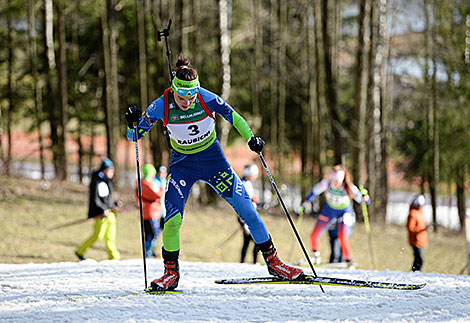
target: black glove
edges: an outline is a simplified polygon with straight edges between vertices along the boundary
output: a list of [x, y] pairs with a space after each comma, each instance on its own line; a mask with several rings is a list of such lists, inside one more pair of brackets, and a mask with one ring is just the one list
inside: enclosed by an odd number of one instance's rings
[[125, 114], [125, 118], [127, 121], [129, 128], [133, 128], [134, 126], [134, 122], [138, 122], [142, 114], [141, 110], [135, 106], [129, 106], [126, 110]]
[[265, 144], [264, 140], [259, 137], [255, 136], [254, 136], [249, 139], [248, 144], [249, 148], [253, 151], [260, 154], [263, 149]]

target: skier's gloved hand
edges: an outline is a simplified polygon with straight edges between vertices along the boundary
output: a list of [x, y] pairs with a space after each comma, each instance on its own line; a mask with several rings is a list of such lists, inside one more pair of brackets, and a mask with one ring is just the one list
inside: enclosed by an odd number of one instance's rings
[[264, 140], [257, 136], [254, 136], [249, 139], [248, 144], [249, 148], [253, 151], [260, 154], [263, 149], [265, 144]]
[[360, 187], [360, 191], [363, 197], [363, 201], [367, 203], [367, 206], [370, 202], [370, 196], [369, 198], [368, 190], [361, 185]]
[[129, 106], [126, 110], [125, 114], [125, 118], [127, 122], [129, 128], [133, 128], [134, 127], [134, 123], [138, 122], [142, 114], [141, 110], [135, 106]]
[[298, 214], [301, 216], [305, 213], [306, 207], [307, 209], [308, 203], [305, 201], [304, 201], [299, 208]]
[[361, 187], [360, 191], [363, 196], [364, 196], [368, 195], [368, 190], [366, 188], [362, 187]]

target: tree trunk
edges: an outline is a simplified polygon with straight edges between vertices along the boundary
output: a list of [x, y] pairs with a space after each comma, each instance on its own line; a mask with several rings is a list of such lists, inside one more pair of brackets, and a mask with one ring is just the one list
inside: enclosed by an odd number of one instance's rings
[[[220, 38], [219, 42], [220, 50], [220, 62], [222, 70], [220, 84], [221, 92], [221, 96], [225, 101], [229, 100], [231, 87], [231, 70], [230, 61], [231, 43], [230, 28], [229, 23], [231, 19], [231, 0], [219, 0], [219, 26]], [[226, 146], [228, 141], [228, 137], [230, 130], [230, 124], [224, 121], [218, 122], [220, 131], [219, 137], [222, 145]]]
[[[146, 35], [145, 28], [146, 24], [145, 5], [144, 0], [136, 0], [137, 10], [138, 43], [139, 59], [139, 74], [140, 96], [140, 105], [142, 110], [145, 110], [148, 106], [149, 101], [148, 96], [147, 64], [147, 56]], [[153, 163], [149, 160], [152, 155], [151, 142], [151, 136], [148, 135], [141, 139], [143, 146], [143, 150], [142, 154], [144, 163]]]
[[[374, 92], [376, 85], [374, 75], [376, 68], [377, 44], [377, 29], [376, 0], [372, 0], [370, 8], [369, 28], [370, 32], [368, 61], [367, 68], [368, 68], [367, 81], [367, 107], [366, 116], [367, 114], [366, 131], [367, 135], [365, 140], [366, 148], [367, 179], [366, 183], [370, 196], [374, 201], [377, 196], [377, 183], [378, 177], [376, 173], [376, 156], [374, 130], [375, 122], [374, 112], [376, 107], [376, 102]], [[378, 209], [373, 202], [369, 207], [371, 214], [377, 214]]]
[[10, 174], [10, 169], [12, 158], [12, 132], [13, 114], [15, 106], [14, 98], [13, 79], [14, 78], [13, 71], [13, 66], [14, 62], [13, 51], [14, 46], [13, 43], [13, 26], [12, 15], [11, 0], [9, 2], [9, 8], [7, 8], [7, 43], [9, 44], [7, 53], [8, 53], [7, 60], [8, 64], [7, 71], [7, 96], [8, 106], [6, 119], [7, 141], [7, 151], [5, 163], [4, 167], [5, 173], [8, 177]]
[[435, 232], [437, 232], [437, 198], [439, 194], [439, 153], [440, 155], [439, 146], [439, 108], [437, 100], [438, 100], [437, 77], [437, 43], [436, 30], [435, 17], [431, 28], [432, 50], [432, 55], [433, 69], [431, 85], [431, 90], [432, 130], [432, 143], [433, 147], [432, 158], [432, 184], [436, 193], [433, 203], [433, 224]]
[[79, 182], [83, 184], [83, 161], [85, 153], [84, 151], [82, 139], [83, 131], [83, 123], [81, 119], [82, 118], [78, 118], [77, 135], [77, 139], [76, 139], [78, 146], [78, 170]]
[[378, 196], [377, 205], [382, 211], [381, 212], [382, 220], [385, 221], [386, 217], [388, 195], [387, 168], [388, 142], [387, 137], [389, 128], [388, 123], [390, 107], [389, 95], [388, 94], [389, 89], [388, 82], [388, 61], [390, 44], [389, 46], [388, 19], [388, 0], [381, 0], [381, 5], [380, 9], [381, 15], [379, 28], [379, 32], [382, 45], [382, 58], [380, 64], [380, 135], [379, 133], [380, 143], [379, 150], [380, 158], [378, 162], [378, 169], [380, 169], [379, 183], [380, 193]]
[[90, 179], [91, 181], [91, 176], [94, 168], [93, 161], [95, 154], [95, 143], [94, 145], [95, 139], [95, 129], [96, 125], [94, 120], [91, 120], [90, 125], [90, 146], [89, 151], [88, 170], [88, 176]]
[[286, 147], [287, 143], [286, 134], [286, 112], [287, 90], [287, 86], [286, 82], [287, 76], [287, 39], [288, 7], [288, 1], [281, 1], [280, 5], [279, 22], [279, 32], [280, 36], [279, 43], [279, 52], [278, 56], [279, 60], [279, 109], [278, 120], [279, 124], [278, 133], [278, 147], [279, 173], [282, 174], [283, 168], [283, 160], [287, 151]]
[[314, 77], [313, 73], [314, 69], [310, 66], [314, 66], [311, 57], [313, 57], [313, 29], [309, 27], [309, 19], [313, 14], [311, 5], [307, 1], [300, 4], [303, 6], [301, 13], [301, 31], [299, 34], [299, 41], [305, 44], [301, 50], [301, 66], [308, 66], [307, 71], [301, 70], [299, 76], [302, 82], [302, 86], [306, 90], [299, 92], [299, 96], [302, 112], [299, 116], [298, 122], [304, 130], [306, 134], [301, 135], [301, 192], [301, 196], [305, 196], [308, 189], [312, 182], [311, 160], [314, 143], [313, 138], [313, 131], [309, 130], [313, 128], [313, 116], [315, 108], [314, 102]]
[[261, 126], [260, 118], [261, 104], [262, 83], [263, 79], [261, 74], [262, 68], [262, 61], [263, 39], [262, 31], [263, 27], [262, 24], [263, 20], [261, 15], [262, 13], [260, 1], [254, 1], [252, 4], [252, 29], [254, 33], [253, 42], [253, 53], [251, 61], [251, 70], [250, 68], [251, 78], [252, 100], [251, 126], [254, 133], [257, 134]]
[[42, 121], [42, 92], [41, 83], [39, 79], [37, 63], [37, 43], [35, 25], [35, 1], [29, 0], [28, 5], [29, 22], [28, 23], [28, 35], [29, 45], [30, 53], [29, 51], [30, 58], [31, 72], [33, 80], [34, 86], [34, 113], [35, 123], [37, 128], [38, 134], [38, 138], [39, 154], [41, 174], [41, 179], [45, 179], [45, 170], [44, 151], [43, 138], [41, 129]]
[[139, 59], [139, 70], [140, 92], [140, 105], [144, 110], [148, 105], [147, 80], [147, 62], [146, 41], [145, 24], [146, 26], [145, 11], [144, 0], [136, 0], [137, 8], [138, 39]]
[[364, 81], [365, 59], [365, 33], [368, 17], [368, 0], [361, 0], [359, 5], [360, 9], [359, 17], [358, 21], [359, 27], [358, 41], [356, 57], [355, 86], [355, 104], [352, 125], [352, 138], [353, 142], [352, 149], [352, 165], [351, 170], [355, 183], [359, 184], [363, 183], [362, 171], [361, 171], [365, 156], [364, 150], [365, 106], [365, 95], [364, 91], [365, 87]]
[[103, 38], [103, 47], [105, 63], [106, 100], [105, 110], [107, 135], [107, 153], [109, 158], [114, 161], [116, 171], [115, 184], [117, 186], [119, 182], [118, 177], [119, 175], [117, 159], [117, 146], [119, 135], [119, 104], [117, 55], [118, 55], [117, 39], [118, 33], [116, 22], [117, 19], [115, 7], [118, 0], [106, 0], [106, 8], [103, 12], [102, 22]]
[[[429, 0], [424, 0], [424, 4], [425, 30], [425, 35], [424, 39], [425, 43], [425, 55], [424, 78], [424, 84], [426, 91], [429, 89], [431, 95], [427, 97], [430, 103], [426, 105], [432, 107], [428, 111], [427, 115], [428, 127], [427, 135], [429, 143], [432, 145], [433, 149], [429, 167], [431, 172], [427, 175], [430, 187], [431, 195], [432, 214], [433, 224], [433, 228], [436, 232], [438, 231], [437, 220], [437, 203], [439, 174], [438, 165], [438, 147], [435, 146], [436, 142], [438, 145], [438, 138], [433, 136], [438, 132], [437, 117], [436, 79], [436, 64], [435, 51], [433, 31], [435, 29], [434, 22], [430, 22], [430, 13], [432, 13], [432, 4], [429, 3]], [[433, 66], [431, 79], [429, 75], [429, 60], [432, 60]]]
[[58, 161], [60, 165], [56, 174], [60, 180], [67, 180], [68, 173], [67, 150], [67, 118], [68, 120], [67, 111], [68, 98], [67, 85], [67, 72], [66, 49], [66, 41], [65, 37], [66, 33], [65, 26], [65, 19], [63, 13], [63, 5], [62, 1], [58, 1], [56, 6], [57, 10], [57, 15], [59, 48], [58, 61], [59, 59], [58, 72], [59, 112], [58, 150]]
[[279, 77], [278, 73], [279, 59], [279, 49], [278, 14], [279, 9], [277, 0], [270, 0], [270, 25], [271, 29], [270, 42], [272, 45], [270, 49], [270, 76], [269, 80], [270, 94], [270, 108], [271, 116], [270, 131], [271, 129], [270, 138], [271, 147], [278, 147], [279, 144], [278, 139], [278, 125], [279, 103]]
[[323, 80], [323, 70], [321, 67], [321, 62], [323, 61], [322, 52], [322, 45], [323, 47], [321, 28], [322, 28], [321, 13], [321, 6], [319, 1], [314, 1], [315, 39], [315, 94], [316, 102], [315, 125], [314, 136], [316, 144], [314, 150], [314, 164], [313, 168], [314, 182], [318, 182], [322, 177], [322, 169], [326, 162], [324, 138], [325, 138], [324, 133], [323, 109], [322, 108], [324, 99], [323, 86], [322, 88]]
[[43, 0], [44, 16], [43, 24], [44, 60], [43, 67], [45, 70], [46, 93], [44, 106], [46, 107], [50, 126], [51, 149], [53, 156], [53, 162], [55, 174], [58, 174], [61, 166], [58, 152], [59, 142], [58, 137], [59, 123], [57, 95], [56, 90], [55, 91], [57, 81], [55, 56], [54, 49], [53, 24], [53, 5], [52, 0]]
[[329, 115], [333, 136], [333, 141], [335, 164], [340, 164], [342, 161], [342, 150], [341, 135], [339, 130], [340, 124], [337, 103], [337, 82], [333, 68], [333, 61], [331, 46], [329, 10], [329, 0], [324, 0], [322, 3], [322, 30], [323, 42], [324, 58], [326, 102], [329, 110]]
[[463, 165], [457, 169], [456, 174], [456, 187], [457, 207], [458, 213], [460, 226], [460, 230], [463, 230], [464, 227], [465, 229], [466, 208], [465, 193], [465, 179], [466, 169], [465, 165]]

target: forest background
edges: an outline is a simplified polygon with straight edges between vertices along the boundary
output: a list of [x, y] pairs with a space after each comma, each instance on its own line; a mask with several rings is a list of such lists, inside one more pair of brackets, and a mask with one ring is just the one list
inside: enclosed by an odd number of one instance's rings
[[[39, 163], [43, 179], [49, 164], [53, 166], [54, 180], [66, 181], [76, 174], [80, 182], [105, 154], [116, 162], [117, 179], [135, 166], [135, 159], [128, 151], [123, 157], [118, 154], [120, 146], [125, 145], [125, 107], [134, 104], [144, 109], [168, 87], [169, 75], [165, 44], [158, 36], [172, 18], [169, 42], [174, 63], [178, 53], [183, 52], [198, 70], [202, 86], [218, 94], [246, 118], [256, 134], [267, 140], [265, 152], [271, 170], [278, 182], [301, 186], [302, 197], [325, 173], [326, 167], [339, 163], [347, 164], [356, 184], [367, 187], [374, 202], [370, 206], [371, 221], [385, 220], [391, 179], [390, 174], [403, 174], [407, 184], [400, 188], [429, 194], [432, 207], [434, 230], [438, 230], [436, 218], [438, 198], [444, 194], [456, 196], [460, 228], [464, 228], [466, 207], [465, 195], [468, 190], [470, 127], [470, 5], [467, 1], [399, 0], [286, 1], [272, 0], [249, 1], [211, 0], [8, 0], [0, 3], [0, 155], [2, 176], [9, 176], [16, 161], [33, 161]], [[142, 163], [168, 164], [168, 148], [159, 123], [142, 142]], [[219, 140], [225, 146], [236, 146], [241, 137], [223, 119], [217, 122]], [[15, 136], [23, 136], [30, 133], [35, 154], [20, 158], [14, 155]], [[104, 135], [106, 149], [103, 153], [96, 147]], [[269, 183], [263, 174], [263, 190], [269, 189]], [[209, 202], [211, 195], [207, 192], [201, 196]]]

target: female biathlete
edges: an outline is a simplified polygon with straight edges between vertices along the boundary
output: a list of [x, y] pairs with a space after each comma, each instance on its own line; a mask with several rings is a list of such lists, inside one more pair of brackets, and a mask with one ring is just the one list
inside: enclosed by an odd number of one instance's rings
[[172, 149], [168, 177], [168, 187], [165, 196], [166, 215], [163, 236], [162, 254], [164, 262], [164, 276], [151, 281], [151, 290], [172, 290], [177, 287], [179, 279], [179, 269], [178, 260], [180, 248], [180, 230], [186, 202], [193, 184], [198, 181], [205, 181], [223, 198], [229, 203], [249, 228], [258, 248], [262, 253], [270, 274], [290, 280], [295, 279], [303, 274], [302, 270], [285, 264], [280, 260], [266, 227], [252, 203], [241, 181], [226, 159], [215, 133], [215, 113], [217, 113], [233, 125], [248, 143], [249, 148], [259, 154], [264, 146], [264, 141], [259, 137], [254, 136], [246, 121], [221, 98], [212, 92], [200, 87], [197, 71], [190, 65], [190, 61], [180, 54], [176, 64], [177, 70], [170, 88], [166, 90], [162, 96], [150, 104], [143, 116], [137, 107], [129, 107], [126, 112], [128, 141], [134, 141], [134, 126], [137, 125], [138, 139], [143, 137], [160, 119], [167, 128]]
[[364, 202], [369, 206], [370, 200], [366, 190], [364, 190], [364, 196], [358, 188], [351, 182], [349, 174], [346, 168], [341, 165], [335, 165], [328, 177], [316, 184], [311, 191], [302, 204], [300, 212], [303, 212], [307, 203], [312, 203], [316, 197], [325, 192], [326, 201], [312, 233], [310, 236], [311, 247], [313, 252], [313, 261], [316, 265], [321, 263], [320, 252], [320, 236], [326, 229], [336, 221], [337, 225], [337, 233], [341, 246], [342, 255], [347, 263], [352, 263], [352, 249], [348, 238], [354, 219], [354, 212], [351, 200], [353, 199], [360, 204]]

